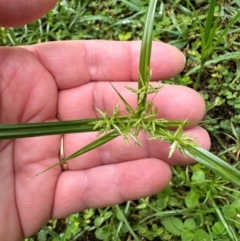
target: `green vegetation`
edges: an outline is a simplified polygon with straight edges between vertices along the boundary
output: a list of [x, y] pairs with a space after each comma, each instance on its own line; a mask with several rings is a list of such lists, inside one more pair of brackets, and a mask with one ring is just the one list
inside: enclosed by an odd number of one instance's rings
[[[240, 225], [240, 189], [225, 180], [219, 175], [214, 173], [207, 168], [198, 163], [185, 168], [179, 167], [173, 168], [173, 179], [167, 188], [154, 196], [111, 207], [96, 210], [90, 209], [62, 220], [52, 220], [34, 237], [27, 240], [165, 240], [180, 240], [185, 241], [220, 240], [224, 241], [240, 239], [239, 231]], [[185, 70], [181, 74], [165, 82], [186, 85], [198, 89], [205, 99], [208, 109], [205, 126], [209, 131], [212, 137], [213, 145], [212, 152], [224, 159], [228, 163], [238, 168], [238, 161], [240, 150], [239, 137], [240, 101], [239, 92], [240, 88], [239, 59], [240, 55], [239, 46], [239, 15], [237, 11], [240, 5], [239, 1], [219, 1], [216, 7], [212, 4], [216, 1], [203, 1], [199, 0], [192, 4], [187, 0], [158, 1], [154, 25], [154, 38], [169, 42], [182, 50], [188, 58]], [[141, 39], [148, 1], [132, 0], [112, 1], [60, 1], [53, 11], [33, 24], [19, 28], [0, 30], [0, 45], [18, 45], [64, 39], [111, 39], [122, 40]]]

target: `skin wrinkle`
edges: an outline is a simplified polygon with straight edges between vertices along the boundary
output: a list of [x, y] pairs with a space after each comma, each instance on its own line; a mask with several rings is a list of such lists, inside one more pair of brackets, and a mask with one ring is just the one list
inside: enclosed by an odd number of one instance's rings
[[[73, 201], [71, 200], [74, 200], [74, 197], [68, 197], [64, 199], [64, 202], [61, 202], [61, 210], [59, 210], [59, 212], [57, 216], [54, 215], [54, 211], [53, 209], [52, 214], [50, 218], [53, 219], [68, 218], [66, 217], [70, 216], [65, 213], [72, 213], [73, 206], [75, 205]], [[83, 209], [79, 208], [79, 210], [76, 210], [78, 211], [73, 213], [81, 212], [83, 211], [85, 207]], [[79, 202], [82, 202], [83, 201], [81, 197], [79, 198]]]
[[116, 166], [113, 166], [114, 170], [114, 177], [116, 177], [112, 180], [114, 180], [115, 189], [117, 189], [117, 187], [120, 187], [119, 190], [118, 194], [120, 202], [123, 202], [128, 199], [125, 197], [124, 197], [121, 186], [121, 180], [120, 182], [121, 178], [121, 176], [120, 176], [118, 171], [117, 173], [116, 167], [118, 166], [114, 165]]
[[[11, 140], [9, 144], [8, 142], [8, 145], [2, 150], [4, 151], [0, 151], [3, 153], [4, 157], [5, 157], [4, 153], [2, 152], [5, 152], [10, 153], [11, 157], [9, 157], [9, 159], [13, 158], [14, 141], [15, 140]], [[9, 178], [13, 168], [13, 165], [11, 165], [11, 168], [8, 167], [8, 169], [6, 168], [5, 167], [4, 172], [1, 172], [0, 177], [1, 178], [4, 173], [4, 176], [6, 176], [6, 178]], [[3, 160], [0, 160], [0, 169], [4, 168], [3, 167], [3, 163], [5, 162], [5, 158], [1, 159]], [[0, 186], [1, 184], [6, 179], [0, 179]], [[11, 169], [10, 170], [8, 173], [7, 170]], [[8, 149], [9, 147], [10, 151]]]
[[88, 72], [89, 80], [90, 82], [94, 82], [94, 78], [95, 74], [97, 71], [97, 64], [96, 57], [93, 51], [92, 52], [91, 44], [90, 46], [85, 44], [85, 41], [83, 44], [84, 51], [85, 53], [86, 65], [90, 67], [88, 67]]
[[[80, 187], [80, 190], [82, 190], [80, 197], [81, 201], [82, 199], [82, 204], [80, 210], [84, 210], [90, 208], [89, 204], [88, 206], [89, 200], [91, 200], [91, 196], [90, 199], [87, 194], [88, 194], [88, 191], [90, 187], [89, 183], [92, 183], [90, 182], [89, 182], [87, 172], [82, 172], [81, 178], [79, 183], [78, 183]], [[85, 184], [84, 185], [84, 186], [81, 185]]]
[[[85, 70], [87, 71], [87, 75], [86, 73], [84, 77], [86, 78], [86, 80], [92, 79], [90, 77], [90, 69], [86, 66], [89, 66], [88, 57], [88, 53], [89, 49], [87, 52], [87, 48], [85, 42], [83, 42], [82, 45], [83, 47], [84, 57], [81, 56], [81, 58], [79, 58], [79, 66], [81, 66], [81, 62], [83, 62], [80, 60], [84, 59], [85, 61], [84, 60], [85, 64]], [[81, 83], [80, 81], [79, 86], [85, 84], [89, 83], [87, 82], [89, 81], [85, 81]], [[79, 77], [82, 77], [81, 74], [82, 73], [79, 73]]]
[[[15, 77], [21, 66], [19, 64], [17, 68], [16, 69], [14, 65], [14, 71], [12, 71], [13, 68], [10, 69], [10, 73], [12, 74], [7, 78], [6, 77], [7, 81], [8, 79], [7, 84], [5, 80], [6, 86], [2, 94], [2, 96], [3, 96], [5, 92], [6, 94], [6, 91], [10, 92], [9, 93], [12, 97], [13, 100], [15, 97], [15, 91], [16, 93], [15, 89], [13, 94], [13, 91], [8, 91], [10, 88], [11, 90], [11, 86], [12, 82], [16, 79], [13, 77]], [[5, 58], [3, 58], [7, 60], [9, 59], [9, 55], [11, 55], [12, 52], [10, 52], [10, 54], [5, 54]], [[6, 119], [3, 121], [1, 117], [1, 121], [2, 123], [6, 122]], [[5, 112], [2, 106], [1, 108], [3, 112]], [[8, 61], [2, 61], [4, 64]], [[2, 103], [1, 101], [1, 104], [2, 105], [5, 105], [3, 104]], [[10, 62], [10, 66], [12, 67], [11, 64]], [[8, 47], [7, 51], [9, 49]], [[4, 99], [3, 97], [1, 98]], [[8, 69], [5, 70], [8, 70], [9, 71]], [[2, 76], [4, 77], [6, 76]], [[4, 79], [6, 78], [2, 78]]]
[[[56, 219], [65, 217], [68, 215], [64, 214], [70, 212], [67, 210], [71, 210], [74, 205], [74, 202], [69, 201], [72, 200], [74, 200], [75, 197], [70, 195], [66, 195], [67, 198], [63, 198], [65, 199], [61, 201], [61, 208], [59, 212], [58, 210], [58, 215], [55, 214], [55, 209], [56, 203], [58, 200], [56, 202], [56, 193], [58, 190], [58, 184], [57, 182], [54, 191], [55, 191], [53, 200], [53, 204], [52, 206], [50, 218]], [[72, 181], [71, 179], [70, 182], [65, 183], [66, 187], [67, 185], [67, 190], [66, 192], [66, 188], [64, 185], [63, 191], [64, 191], [68, 194], [69, 191], [71, 194], [71, 189], [68, 188], [68, 186], [74, 186], [74, 182], [72, 185], [71, 181]], [[66, 175], [72, 171], [67, 171], [69, 172], [62, 173], [59, 179], [63, 178]], [[80, 213], [82, 211], [80, 207], [79, 210]], [[80, 200], [82, 200], [82, 196], [80, 196]], [[81, 183], [81, 182], [82, 181], [78, 182]], [[80, 188], [81, 190], [81, 185]], [[71, 205], [68, 204], [70, 203]]]
[[[24, 105], [24, 107], [22, 111], [22, 114], [19, 119], [20, 123], [23, 122], [29, 122], [32, 118], [33, 120], [34, 116], [38, 115], [40, 112], [39, 110], [39, 113], [35, 113], [32, 117], [30, 117], [26, 120], [25, 121], [23, 117], [27, 108], [27, 105]], [[39, 83], [36, 83], [36, 85], [34, 85], [33, 89], [32, 87], [29, 93], [25, 102], [27, 103], [31, 103], [31, 104], [33, 103], [29, 102], [29, 100], [31, 97], [34, 90], [37, 86]]]
[[[41, 65], [46, 69], [48, 73], [51, 77], [53, 79], [55, 79], [53, 74], [44, 63], [45, 63], [44, 59], [41, 58], [41, 56], [43, 55], [39, 54], [39, 50], [36, 46], [35, 48], [35, 45], [31, 45], [33, 46], [23, 46], [23, 48], [25, 48], [31, 55], [32, 53], [32, 56], [36, 58]], [[56, 84], [56, 86], [58, 90], [58, 86]], [[45, 57], [44, 55], [43, 58]]]
[[[21, 66], [19, 65], [13, 72], [11, 76], [9, 76], [8, 80], [11, 80], [7, 82], [9, 83], [7, 84], [5, 89], [4, 89], [2, 94], [4, 94], [5, 91], [10, 88], [11, 83], [15, 81], [15, 77], [19, 71], [20, 69], [21, 71]], [[15, 94], [14, 92], [13, 96], [13, 98]]]
[[[80, 66], [82, 68], [77, 68], [77, 70], [75, 70], [77, 73], [78, 79], [77, 77], [76, 83], [77, 83], [75, 87], [85, 85], [83, 84], [88, 84], [91, 82], [90, 77], [90, 71], [88, 67], [89, 62], [88, 55], [88, 49], [86, 44], [84, 43], [86, 42], [82, 42], [79, 44], [79, 48], [76, 44], [76, 46], [79, 51], [79, 52], [78, 56], [75, 56], [75, 62], [79, 64], [76, 66]], [[82, 63], [85, 63], [83, 67], [82, 64]], [[84, 60], [86, 61], [82, 61], [82, 59]], [[84, 75], [82, 74], [83, 72], [84, 74]], [[71, 86], [70, 88], [72, 88]], [[75, 45], [74, 46], [75, 48]]]
[[[73, 196], [69, 195], [64, 199], [65, 200], [61, 202], [61, 209], [59, 213], [59, 217], [62, 218], [60, 217], [65, 217], [64, 213], [63, 210], [66, 212], [71, 212], [71, 209], [73, 205], [72, 201], [74, 198]], [[51, 215], [50, 218], [53, 219], [58, 219], [58, 217], [56, 216], [54, 216], [54, 208], [55, 198], [53, 202], [53, 207], [51, 211]], [[61, 214], [61, 210], [63, 213], [64, 214]], [[82, 201], [81, 198], [80, 201]], [[79, 212], [81, 211], [80, 209]], [[72, 205], [69, 205], [70, 204]]]
[[[6, 63], [7, 61], [9, 62], [9, 66], [11, 67], [10, 72], [11, 70], [11, 77], [10, 75], [7, 79], [7, 86], [6, 84], [5, 88], [9, 88], [9, 85], [14, 81], [14, 77], [15, 77], [19, 70], [21, 70], [21, 64], [22, 66], [24, 64], [25, 60], [25, 58], [22, 58], [21, 55], [22, 55], [21, 51], [18, 51], [18, 49], [14, 49], [14, 51], [12, 51], [12, 48], [10, 47], [0, 47], [0, 50], [2, 50], [4, 54], [4, 57], [1, 57], [0, 63], [5, 65], [8, 66], [8, 63]], [[18, 63], [17, 66], [18, 66], [17, 68], [15, 67], [16, 65], [14, 65], [14, 71], [12, 71], [13, 67], [12, 66], [12, 62], [13, 61], [8, 61], [10, 59], [13, 52], [17, 54], [18, 54], [17, 58], [24, 62], [19, 65]], [[2, 77], [1, 83], [3, 82], [2, 80], [6, 79]], [[5, 89], [3, 89], [2, 93], [4, 93]], [[2, 88], [2, 83], [1, 85]], [[8, 68], [7, 70], [9, 70]]]
[[[89, 190], [91, 190], [91, 185], [88, 185], [91, 183], [88, 178], [87, 172], [82, 172], [83, 174], [81, 179], [84, 179], [84, 181], [81, 180], [79, 183], [80, 188], [82, 191], [81, 193], [84, 195], [80, 195], [80, 199], [82, 200], [83, 205], [82, 205], [83, 207], [79, 209], [83, 210], [87, 209], [91, 207], [92, 206], [87, 204], [91, 203], [91, 197], [88, 197]], [[82, 189], [82, 185], [84, 182], [84, 186]], [[87, 198], [84, 197], [88, 196], [87, 197]]]
[[[61, 88], [56, 81], [58, 78], [63, 76], [64, 74], [65, 73], [61, 73], [58, 77], [54, 75], [54, 71], [55, 69], [52, 70], [52, 69], [48, 67], [49, 61], [53, 62], [52, 63], [61, 62], [61, 59], [65, 60], [63, 56], [57, 56], [55, 59], [55, 56], [51, 53], [52, 49], [50, 48], [45, 48], [48, 47], [48, 43], [40, 43], [42, 44], [27, 46], [23, 46], [23, 48], [27, 50], [34, 56], [47, 72], [56, 83], [56, 86], [57, 90], [61, 90], [63, 88]], [[68, 41], [62, 41], [62, 44], [64, 44]], [[40, 54], [39, 51], [43, 51], [43, 54]], [[63, 70], [65, 71], [63, 72], [67, 72], [67, 70]], [[66, 89], [68, 88], [64, 88], [64, 90]], [[52, 65], [49, 66], [53, 67]], [[59, 43], [60, 42], [56, 43], [59, 44]], [[62, 51], [58, 52], [61, 53], [61, 52]], [[53, 55], [54, 57], [54, 58], [52, 57]], [[60, 65], [59, 63], [57, 64]], [[66, 65], [65, 68], [66, 69]]]
[[[10, 81], [7, 81], [7, 83], [4, 87], [4, 88], [0, 88], [3, 90], [1, 90], [2, 96], [3, 96], [5, 92], [6, 91], [10, 88], [9, 87], [14, 80], [13, 78], [9, 78]], [[4, 83], [3, 79], [4, 81], [4, 78], [2, 78], [1, 81], [1, 87], [3, 86], [2, 83]], [[18, 69], [20, 69], [20, 65], [19, 68]], [[17, 71], [19, 70], [15, 70]]]
[[[9, 145], [12, 143], [12, 140], [1, 140], [0, 143], [0, 152], [4, 151], [8, 146]], [[2, 123], [1, 121], [0, 123]]]
[[130, 68], [131, 70], [130, 74], [129, 79], [131, 82], [134, 81], [134, 76], [133, 78], [134, 74], [134, 66], [133, 68], [134, 61], [133, 56], [134, 56], [133, 52], [133, 48], [130, 47], [130, 42], [127, 42], [127, 48], [129, 49], [126, 51], [132, 53], [129, 55], [127, 55], [129, 59], [129, 63], [132, 67]]
[[[13, 199], [15, 204], [16, 212], [17, 213], [16, 216], [18, 220], [19, 224], [20, 222], [19, 228], [21, 232], [21, 236], [24, 237], [24, 233], [22, 227], [21, 219], [19, 214], [19, 210], [18, 203], [16, 197], [16, 177], [14, 174], [13, 178], [14, 179], [10, 181], [13, 186], [13, 191], [14, 195]], [[15, 156], [14, 145], [15, 147], [15, 140], [11, 140], [12, 147], [9, 147], [14, 151], [11, 151], [12, 155], [11, 159], [12, 158], [16, 157]], [[17, 173], [15, 167], [14, 163], [12, 163], [11, 168], [10, 168], [13, 173], [15, 174]], [[11, 178], [11, 175], [7, 175], [10, 176]], [[3, 170], [6, 171], [6, 170], [7, 169]], [[8, 183], [10, 182], [5, 182]], [[11, 190], [10, 188], [9, 190]]]
[[[92, 95], [92, 100], [93, 98], [92, 104], [93, 102], [92, 109], [94, 114], [95, 112], [95, 118], [96, 118], [100, 117], [98, 111], [97, 112], [96, 108], [101, 108], [102, 104], [103, 106], [103, 100], [102, 102], [100, 97], [99, 99], [99, 94], [98, 94], [99, 92], [97, 91], [99, 83], [100, 82], [91, 82], [95, 84], [93, 85], [92, 90], [93, 88]], [[100, 105], [99, 107], [99, 103], [101, 103]]]
[[141, 142], [143, 146], [144, 148], [145, 146], [145, 151], [146, 155], [145, 153], [145, 158], [150, 157], [150, 152], [149, 143], [148, 145], [149, 141], [147, 137], [147, 134], [146, 133], [142, 133], [140, 134], [144, 136], [144, 137], [143, 139], [142, 137], [143, 141], [142, 143], [142, 139]]
[[[81, 190], [81, 194], [83, 195], [80, 195], [80, 200], [81, 198], [82, 202], [80, 209], [83, 210], [90, 208], [92, 208], [93, 207], [91, 199], [91, 196], [88, 195], [91, 194], [92, 189], [91, 185], [91, 181], [89, 181], [89, 172], [88, 170], [83, 173], [84, 179], [84, 180], [81, 184], [80, 182]], [[82, 189], [82, 186], [81, 186], [84, 182], [84, 186]]]
[[[37, 116], [44, 112], [50, 104], [51, 103], [46, 103], [45, 105], [40, 108], [42, 109], [38, 109], [36, 113], [35, 113], [31, 116], [29, 116], [29, 118], [25, 120], [23, 117], [26, 111], [25, 110], [27, 109], [27, 105], [25, 105], [23, 111], [22, 110], [22, 115], [20, 119], [21, 124], [22, 123], [26, 123], [33, 122], [35, 121], [33, 119]], [[30, 96], [29, 96], [28, 99], [32, 97]], [[50, 121], [53, 119], [51, 118], [49, 121]], [[48, 119], [47, 117], [46, 122]]]
[[[117, 202], [120, 203], [121, 203], [127, 199], [125, 197], [124, 199], [124, 195], [122, 195], [121, 189], [122, 189], [120, 185], [118, 189], [116, 185], [118, 182], [121, 183], [121, 181], [119, 181], [115, 183], [115, 181], [113, 181], [114, 185], [113, 186], [111, 182], [111, 185], [105, 185], [103, 186], [106, 191], [107, 194], [111, 194], [109, 195], [105, 195], [105, 201], [108, 205], [112, 205], [118, 200]], [[117, 179], [120, 180], [122, 179], [118, 177], [121, 177], [120, 172], [117, 171], [117, 167], [119, 167], [119, 164], [115, 165], [109, 164], [111, 165], [107, 168], [109, 169], [107, 174], [111, 177], [112, 177], [112, 181], [113, 180]], [[113, 191], [115, 190], [119, 190], [117, 192]], [[106, 182], [104, 179], [104, 183], [106, 184]], [[108, 189], [110, 190], [108, 193]], [[110, 188], [107, 187], [111, 186], [110, 187]]]
[[[58, 117], [57, 113], [58, 107], [58, 102], [59, 98], [57, 97], [54, 110], [55, 115], [56, 119], [55, 117], [53, 120], [52, 113], [49, 113], [49, 117], [47, 117], [46, 116], [45, 121], [54, 121], [59, 119], [57, 119]], [[29, 122], [34, 118], [35, 118], [37, 114], [40, 115], [42, 114], [40, 113], [44, 113], [44, 110], [48, 108], [48, 106], [52, 105], [50, 104], [52, 103], [48, 102], [39, 110], [38, 109], [38, 113], [37, 113], [27, 121]], [[56, 84], [55, 87], [57, 88]], [[57, 96], [57, 93], [56, 94]]]
[[103, 150], [104, 148], [105, 150], [104, 145], [103, 145], [101, 146], [100, 147], [95, 150], [97, 150], [99, 155], [98, 155], [100, 159], [100, 162], [105, 165], [107, 164], [103, 161], [107, 159], [104, 157], [103, 156], [104, 150]]
[[[55, 195], [55, 194], [53, 191], [51, 198], [49, 198], [49, 202], [47, 203], [50, 203], [49, 207], [45, 207], [44, 205], [41, 205], [41, 200], [39, 204], [38, 202], [37, 204], [36, 199], [34, 205], [36, 208], [36, 212], [39, 212], [39, 208], [43, 209], [44, 213], [48, 213], [48, 215], [47, 219], [49, 220], [51, 217], [51, 215], [54, 203]], [[25, 221], [20, 218], [19, 217], [22, 229], [23, 230], [23, 226], [24, 228], [26, 226], [24, 222]], [[43, 223], [40, 225], [42, 226], [46, 223], [44, 222], [46, 221], [42, 220], [37, 221], [39, 220], [34, 219], [34, 222], [35, 220], [37, 224], [39, 222]], [[49, 163], [48, 164], [42, 165], [40, 166], [42, 166], [41, 170], [45, 169], [45, 168], [49, 167]], [[56, 182], [54, 184], [53, 190], [56, 190], [57, 181], [57, 177], [56, 180]], [[23, 233], [24, 238], [25, 237], [29, 236], [29, 234], [25, 233], [26, 232], [22, 231]], [[49, 162], [50, 162], [51, 164], [50, 159], [52, 158], [49, 158], [44, 161]], [[15, 205], [18, 207], [18, 205], [22, 204], [24, 204], [19, 202]], [[33, 203], [32, 202], [31, 198], [30, 200], [29, 198], [29, 204]], [[59, 173], [55, 172], [54, 175], [59, 175]], [[34, 213], [34, 209], [30, 210]], [[37, 185], [41, 185], [43, 184], [39, 184]], [[36, 229], [35, 233], [37, 231]], [[32, 166], [34, 166], [33, 164]], [[16, 184], [15, 185], [16, 187]], [[15, 196], [16, 198], [16, 195]], [[19, 214], [19, 211], [18, 212]]]
[[[30, 54], [32, 54], [33, 57], [36, 58], [43, 68], [47, 70], [47, 72], [51, 77], [53, 81], [55, 78], [53, 74], [50, 69], [47, 68], [49, 67], [44, 64], [46, 62], [41, 58], [41, 54], [39, 54], [39, 49], [34, 47], [34, 44], [30, 50], [28, 47], [29, 46], [24, 46], [24, 48], [26, 48]], [[56, 90], [58, 90], [58, 86], [55, 81], [54, 81], [56, 88]]]

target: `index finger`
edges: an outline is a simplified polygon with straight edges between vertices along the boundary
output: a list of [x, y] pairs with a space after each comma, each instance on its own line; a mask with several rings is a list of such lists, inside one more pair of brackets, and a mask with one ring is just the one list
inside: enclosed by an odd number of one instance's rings
[[[44, 43], [25, 47], [35, 55], [54, 78], [57, 84], [59, 89], [67, 89], [77, 87], [92, 81], [104, 81], [119, 82], [138, 81], [138, 76], [139, 58], [141, 43], [140, 41], [122, 42], [115, 41], [95, 40], [86, 41], [65, 41]], [[152, 81], [170, 78], [176, 75], [184, 68], [185, 62], [185, 57], [178, 49], [168, 44], [160, 42], [153, 42], [151, 59]]]

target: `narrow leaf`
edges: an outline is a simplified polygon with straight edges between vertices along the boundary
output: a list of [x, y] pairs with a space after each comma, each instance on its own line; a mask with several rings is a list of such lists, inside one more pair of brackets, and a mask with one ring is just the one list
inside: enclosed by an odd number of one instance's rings
[[74, 158], [92, 150], [110, 141], [119, 136], [119, 135], [116, 131], [109, 133], [97, 139], [89, 144], [88, 144], [79, 150], [75, 152], [68, 157], [59, 162], [56, 163], [44, 170], [34, 176], [35, 177], [55, 167], [59, 165], [61, 165]]
[[184, 152], [203, 165], [207, 167], [214, 172], [218, 174], [228, 181], [238, 186], [240, 186], [240, 171], [235, 168], [231, 165], [220, 158], [209, 152], [201, 147], [197, 146], [192, 146], [188, 148], [184, 148]]
[[211, 198], [211, 202], [219, 218], [220, 219], [222, 224], [226, 230], [231, 240], [237, 241], [239, 240], [236, 236], [235, 231], [232, 226], [228, 224], [223, 214], [216, 204], [214, 200], [212, 199]]
[[127, 111], [130, 113], [134, 112], [134, 110], [128, 103], [124, 98], [112, 84], [112, 83], [109, 82], [120, 98], [123, 102]]
[[[143, 82], [148, 81], [149, 81], [148, 76], [149, 78], [150, 61], [152, 45], [153, 26], [154, 20], [155, 12], [157, 0], [153, 0], [151, 1], [150, 1], [148, 10], [145, 24], [143, 33], [141, 49], [140, 55], [139, 72], [138, 90], [142, 89], [142, 88], [146, 83]], [[142, 103], [137, 103], [144, 105], [146, 101], [146, 96], [142, 99]]]
[[60, 134], [73, 133], [86, 132], [93, 131], [93, 126], [92, 121], [96, 121], [101, 119], [85, 119], [83, 120], [63, 121], [55, 122], [33, 123], [10, 124], [1, 124], [0, 127], [0, 140], [3, 139], [11, 139], [22, 138], [39, 136], [52, 135]]
[[204, 41], [207, 45], [209, 37], [211, 35], [213, 20], [214, 12], [216, 4], [216, 0], [211, 0], [209, 6], [207, 16], [207, 18], [204, 31]]

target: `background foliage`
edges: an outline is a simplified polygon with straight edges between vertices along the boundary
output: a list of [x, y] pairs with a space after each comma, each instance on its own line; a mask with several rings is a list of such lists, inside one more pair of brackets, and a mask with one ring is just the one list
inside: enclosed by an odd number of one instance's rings
[[[61, 220], [50, 220], [48, 224], [33, 237], [25, 240], [53, 241], [58, 240], [157, 240], [208, 241], [212, 240], [221, 241], [240, 240], [240, 191], [209, 170], [198, 164], [187, 167], [179, 167], [173, 168], [173, 179], [165, 190], [151, 197], [101, 209], [90, 209]], [[49, 41], [88, 39], [132, 40], [141, 39], [146, 10], [148, 4], [148, 0], [106, 0], [61, 0], [54, 9], [45, 16], [34, 23], [18, 28], [0, 28], [0, 45], [15, 45], [32, 44]], [[240, 32], [240, 19], [237, 19], [233, 25], [227, 30], [222, 40], [207, 59], [201, 74], [200, 84], [197, 88], [204, 98], [209, 110], [206, 116], [207, 124], [205, 124], [212, 138], [212, 152], [220, 156], [228, 162], [238, 167], [238, 162], [240, 150], [240, 131], [239, 127], [240, 113], [240, 52], [239, 48]], [[154, 31], [154, 40], [160, 40], [173, 44], [184, 52], [187, 58], [186, 66], [183, 72], [174, 78], [165, 82], [172, 84], [179, 84], [194, 87], [202, 55], [202, 37], [207, 17], [210, 2], [206, 0], [167, 0], [158, 2]], [[240, 0], [219, 0], [214, 10], [214, 17], [212, 22], [217, 21], [217, 27], [211, 43], [218, 41], [219, 34], [225, 29], [236, 14], [240, 6]]]

